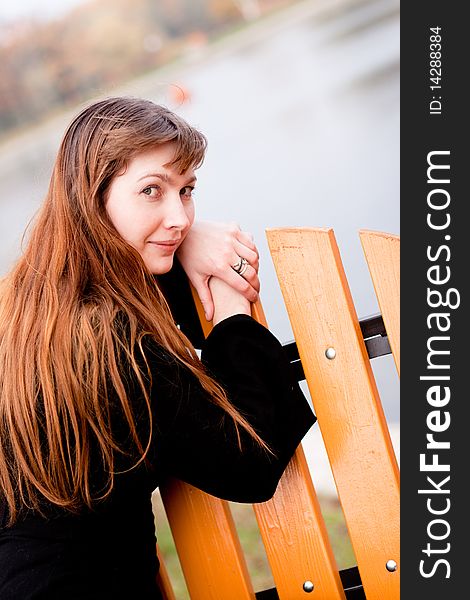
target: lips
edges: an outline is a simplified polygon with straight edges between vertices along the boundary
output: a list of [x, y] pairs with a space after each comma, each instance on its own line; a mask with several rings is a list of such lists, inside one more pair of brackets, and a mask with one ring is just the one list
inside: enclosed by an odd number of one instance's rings
[[179, 240], [163, 240], [159, 241], [157, 240], [148, 242], [151, 246], [157, 250], [161, 255], [168, 256], [173, 255], [176, 251], [181, 242], [180, 238]]
[[173, 247], [178, 245], [180, 241], [179, 238], [178, 240], [155, 241], [151, 241], [147, 242], [156, 245], [164, 246], [169, 247]]

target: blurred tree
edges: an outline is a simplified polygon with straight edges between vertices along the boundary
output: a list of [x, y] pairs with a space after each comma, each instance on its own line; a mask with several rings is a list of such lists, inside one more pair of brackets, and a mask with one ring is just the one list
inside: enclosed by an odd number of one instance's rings
[[54, 110], [73, 105], [129, 79], [164, 64], [197, 43], [205, 43], [208, 36], [224, 31], [227, 27], [258, 15], [267, 6], [280, 5], [294, 0], [92, 0], [76, 7], [58, 19], [45, 22], [23, 20], [6, 33], [0, 31], [0, 135], [38, 120]]
[[259, 0], [233, 0], [233, 1], [239, 9], [244, 18], [248, 21], [253, 20], [257, 18], [261, 15], [261, 8]]

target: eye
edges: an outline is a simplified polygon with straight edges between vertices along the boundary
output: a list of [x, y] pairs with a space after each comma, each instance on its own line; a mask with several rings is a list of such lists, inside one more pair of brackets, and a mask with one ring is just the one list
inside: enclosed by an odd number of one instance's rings
[[195, 188], [192, 186], [184, 186], [180, 191], [180, 195], [184, 196], [185, 198], [190, 199], [194, 196], [193, 195]]
[[144, 188], [141, 193], [142, 193], [152, 198], [157, 198], [161, 195], [161, 191], [159, 187], [155, 185], [151, 185]]

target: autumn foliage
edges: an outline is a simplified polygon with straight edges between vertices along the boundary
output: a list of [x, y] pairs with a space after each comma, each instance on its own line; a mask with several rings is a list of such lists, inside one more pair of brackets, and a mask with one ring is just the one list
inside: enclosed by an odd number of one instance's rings
[[[0, 137], [38, 121], [57, 110], [74, 105], [139, 75], [155, 69], [190, 51], [195, 39], [199, 44], [244, 21], [243, 0], [88, 0], [58, 19], [49, 21], [23, 20], [0, 29]], [[286, 2], [279, 0], [255, 0], [263, 12]]]

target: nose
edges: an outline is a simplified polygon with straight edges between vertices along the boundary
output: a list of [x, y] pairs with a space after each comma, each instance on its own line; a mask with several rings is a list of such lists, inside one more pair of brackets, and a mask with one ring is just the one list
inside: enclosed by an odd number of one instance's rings
[[183, 231], [191, 226], [190, 218], [186, 208], [183, 203], [179, 194], [173, 194], [168, 198], [167, 207], [164, 220], [164, 226], [168, 229], [177, 229]]

